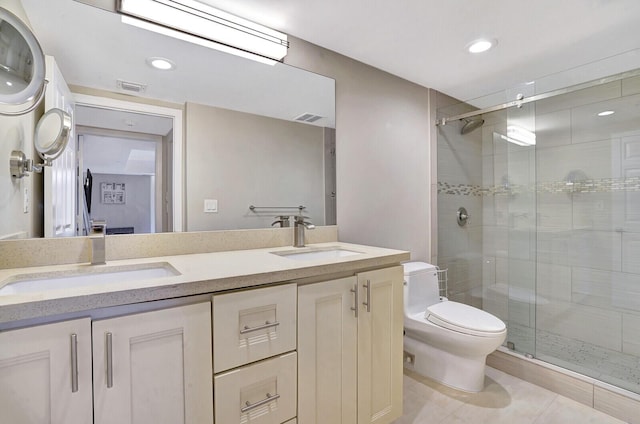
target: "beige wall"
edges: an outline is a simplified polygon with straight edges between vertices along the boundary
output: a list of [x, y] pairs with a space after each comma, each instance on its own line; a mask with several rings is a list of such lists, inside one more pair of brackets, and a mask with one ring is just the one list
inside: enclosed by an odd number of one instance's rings
[[[251, 212], [248, 205], [267, 206], [292, 206], [303, 205], [307, 207], [304, 212], [314, 224], [324, 225], [324, 141], [323, 128], [202, 105], [188, 103], [186, 107], [186, 136], [185, 140], [186, 162], [186, 230], [191, 231], [269, 227], [278, 213], [273, 211]], [[219, 213], [204, 213], [204, 199], [214, 199], [218, 201]], [[299, 213], [294, 208], [281, 212], [293, 215]]]
[[[12, 150], [22, 150], [28, 158], [34, 159], [33, 138], [35, 111], [26, 115], [18, 117], [0, 117], [0, 156], [4, 166], [0, 166], [0, 218], [0, 239], [7, 238], [22, 238], [39, 236], [41, 231], [41, 216], [38, 211], [40, 205], [34, 204], [33, 199], [41, 196], [34, 197], [34, 192], [41, 190], [41, 174], [30, 173], [28, 177], [24, 177], [20, 179], [12, 178], [9, 167], [9, 158]], [[23, 213], [23, 203], [26, 188], [29, 205], [29, 213]]]
[[291, 44], [285, 63], [336, 79], [337, 220], [340, 241], [366, 244], [412, 251], [412, 259], [428, 260], [430, 256], [430, 138], [431, 126], [429, 89], [412, 83], [346, 57], [292, 37]]

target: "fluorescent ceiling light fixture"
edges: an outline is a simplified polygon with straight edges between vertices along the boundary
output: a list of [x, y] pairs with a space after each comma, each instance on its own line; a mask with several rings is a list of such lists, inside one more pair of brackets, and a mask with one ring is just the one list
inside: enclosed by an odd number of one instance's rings
[[483, 39], [479, 39], [474, 41], [467, 46], [467, 50], [471, 53], [481, 53], [486, 51], [492, 48], [498, 42], [495, 40]]
[[611, 115], [615, 113], [616, 112], [611, 110], [607, 110], [599, 113], [596, 115], [603, 117], [603, 116], [607, 116]]
[[172, 70], [176, 67], [174, 63], [170, 60], [165, 58], [159, 57], [151, 57], [146, 59], [147, 64], [156, 69], [161, 70]]
[[276, 61], [282, 60], [286, 55], [289, 43], [286, 35], [263, 26], [232, 15], [196, 1], [190, 0], [119, 0], [118, 5], [118, 12], [123, 13], [122, 22], [190, 42], [229, 53], [256, 60], [256, 56], [266, 58], [269, 62], [261, 61], [272, 64]]
[[521, 127], [512, 125], [507, 127], [507, 136], [501, 134], [500, 137], [504, 140], [520, 146], [532, 146], [536, 144], [536, 136], [534, 132], [525, 129]]
[[122, 16], [122, 22], [143, 29], [151, 31], [195, 44], [214, 49], [223, 52], [253, 60], [262, 63], [274, 66], [278, 61], [240, 50], [194, 36], [178, 31], [137, 19], [126, 16]]

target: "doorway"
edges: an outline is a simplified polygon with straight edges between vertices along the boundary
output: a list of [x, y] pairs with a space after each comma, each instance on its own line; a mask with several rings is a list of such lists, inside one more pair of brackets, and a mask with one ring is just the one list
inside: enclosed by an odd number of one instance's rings
[[76, 120], [78, 151], [77, 235], [86, 235], [91, 219], [104, 219], [107, 223], [107, 234], [151, 233], [182, 230], [181, 191], [182, 110], [85, 95], [77, 95]]

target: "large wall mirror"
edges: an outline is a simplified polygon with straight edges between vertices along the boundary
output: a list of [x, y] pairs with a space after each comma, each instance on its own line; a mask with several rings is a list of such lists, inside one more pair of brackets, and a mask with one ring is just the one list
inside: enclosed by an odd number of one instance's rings
[[[140, 233], [179, 230], [195, 231], [270, 227], [279, 215], [307, 214], [315, 225], [335, 225], [335, 83], [332, 79], [279, 63], [272, 66], [227, 54], [125, 24], [118, 14], [72, 0], [22, 0], [25, 11], [45, 53], [53, 57], [76, 98], [75, 117], [79, 172], [76, 201], [80, 211], [94, 218], [105, 218], [113, 233]], [[157, 70], [149, 62], [156, 57], [166, 58], [176, 66], [171, 70]], [[181, 111], [180, 129], [175, 128], [172, 113], [163, 113], [164, 109]], [[174, 142], [182, 145], [177, 167], [184, 166], [180, 172], [176, 170]]]

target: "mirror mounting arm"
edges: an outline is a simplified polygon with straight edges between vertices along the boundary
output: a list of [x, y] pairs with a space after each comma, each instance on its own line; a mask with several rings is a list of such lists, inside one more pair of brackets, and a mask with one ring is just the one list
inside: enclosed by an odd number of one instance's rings
[[17, 150], [11, 151], [10, 162], [10, 168], [11, 176], [18, 179], [27, 176], [29, 172], [42, 173], [45, 166], [51, 166], [51, 161], [46, 159], [45, 159], [43, 163], [39, 164], [34, 163], [32, 159], [27, 159], [25, 154], [21, 151]]

